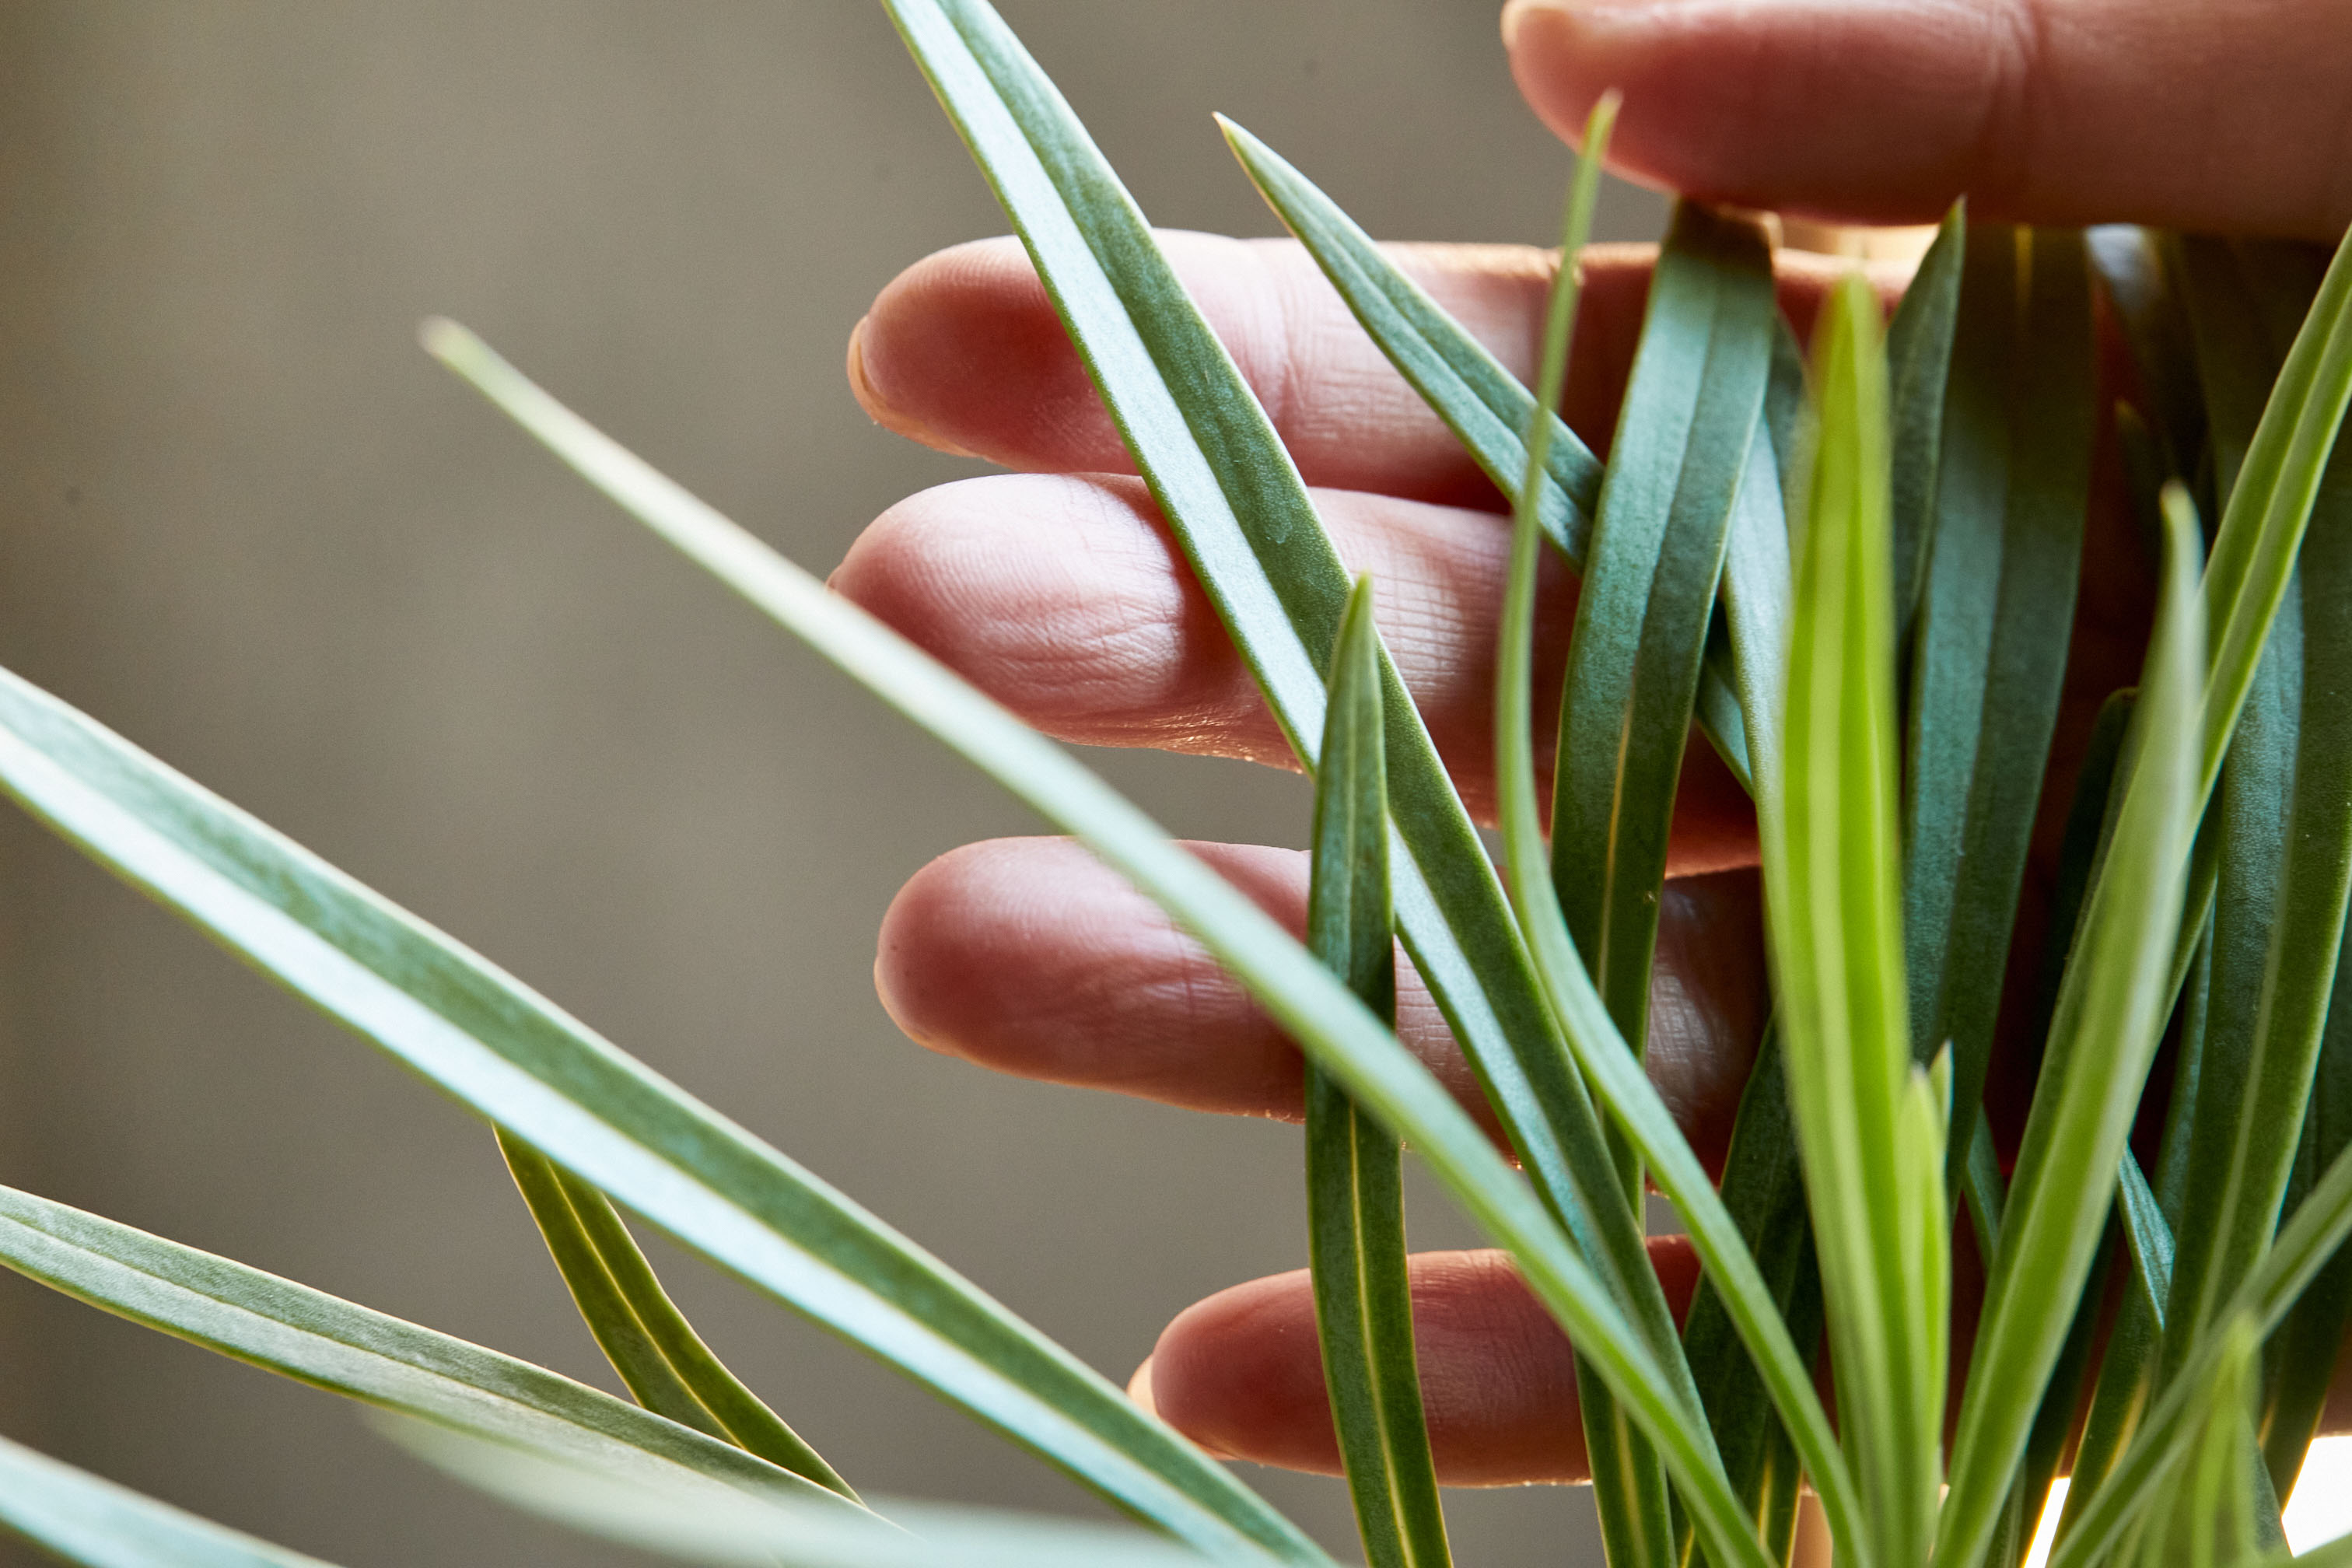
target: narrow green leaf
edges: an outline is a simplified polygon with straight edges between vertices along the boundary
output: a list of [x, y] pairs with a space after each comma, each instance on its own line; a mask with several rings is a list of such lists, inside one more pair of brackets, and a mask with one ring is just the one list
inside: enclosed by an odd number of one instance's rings
[[698, 1250], [998, 1427], [1139, 1516], [1212, 1552], [1322, 1560], [1303, 1536], [1219, 1466], [1104, 1379], [849, 1199], [622, 1052], [511, 977], [48, 695], [0, 671], [0, 787], [92, 857], [483, 1115], [614, 1194]]
[[362, 1307], [257, 1269], [28, 1194], [0, 1187], [0, 1263], [89, 1304], [225, 1354], [352, 1399], [494, 1439], [560, 1455], [578, 1455], [611, 1468], [678, 1485], [698, 1484], [816, 1504], [866, 1518], [848, 1502], [744, 1451], [540, 1367]]
[[590, 1332], [630, 1394], [646, 1408], [725, 1443], [731, 1441], [723, 1426], [688, 1389], [632, 1310], [570, 1202], [554, 1164], [527, 1144], [499, 1129], [498, 1141], [504, 1160]]
[[[1821, 1487], [1833, 1516], [1849, 1517], [1853, 1502], [1827, 1423], [1768, 1289], [1717, 1195], [1646, 1078], [1584, 967], [1565, 921], [1540, 826], [1532, 743], [1532, 645], [1538, 531], [1532, 477], [1545, 462], [1549, 427], [1533, 420], [1499, 635], [1496, 716], [1497, 794], [1513, 894], [1549, 999], [1582, 1065], [1633, 1145], [1655, 1166], [1659, 1185], [1680, 1204], [1709, 1274], [1721, 1279], [1735, 1325], [1757, 1342], [1776, 1401], [1788, 1401], [1811, 1454], [1822, 1460]], [[1606, 1543], [1614, 1560], [1637, 1563], [1682, 1558], [1686, 1542], [1655, 1495], [1645, 1496], [1638, 1468], [1640, 1458], [1589, 1404], [1584, 1414]], [[1564, 381], [1575, 310], [1577, 275], [1565, 269], [1554, 283], [1548, 311], [1537, 407], [1552, 408]], [[1612, 96], [1597, 106], [1586, 136], [1587, 153], [1564, 219], [1563, 255], [1577, 254], [1595, 195], [1596, 173], [1616, 105]], [[1759, 437], [1752, 424], [1745, 438], [1752, 447]]]
[[[1368, 334], [1514, 506], [1528, 481], [1527, 437], [1537, 417], [1538, 401], [1525, 385], [1391, 260], [1364, 231], [1318, 187], [1245, 129], [1219, 116], [1227, 142], [1263, 196], [1321, 268]], [[1539, 529], [1575, 567], [1585, 567], [1592, 515], [1601, 504], [1603, 466], [1555, 413], [1546, 415], [1546, 452], [1535, 482]], [[1745, 780], [1750, 766], [1726, 645], [1711, 642], [1700, 679], [1698, 721], [1733, 771]]]
[[[2221, 857], [2197, 1092], [2190, 1114], [2186, 1198], [2175, 1231], [2175, 1268], [2155, 1376], [2158, 1389], [2186, 1361], [2193, 1344], [2218, 1323], [2214, 1315], [2275, 1228], [2277, 1208], [2294, 1147], [2275, 1136], [2276, 1122], [2248, 1128], [2249, 1100], [2258, 1095], [2265, 1044], [2262, 1021], [2268, 954], [2282, 909], [2294, 838], [2289, 830], [2298, 752], [2296, 715], [2304, 677], [2298, 595], [2285, 600], [2221, 776], [2212, 808]], [[2250, 1156], [2274, 1169], [2278, 1185], [2263, 1198], [2244, 1194]], [[2310, 1051], [2295, 1085], [2290, 1126], [2300, 1126], [2319, 1020], [2315, 1019]], [[2343, 900], [2340, 882], [2328, 921], [2328, 958], [2333, 957]], [[2280, 1147], [2273, 1152], [2246, 1148], [2248, 1137]], [[2271, 1169], [2252, 1178], [2267, 1188]], [[2288, 1086], [2273, 1083], [2269, 1094], [2284, 1093]]]
[[[2134, 1258], [2134, 1289], [2125, 1291], [2103, 1354], [2083, 1433], [2075, 1447], [2070, 1488], [2056, 1537], [2063, 1542], [2091, 1503], [2145, 1415], [2169, 1277], [2158, 1280]], [[2188, 983], [2173, 1004], [2178, 1049], [2155, 1180], [2150, 1184], [2163, 1231], [2149, 1228], [2141, 1237], [2146, 1261], [2169, 1267], [2170, 1220], [2184, 1205], [2189, 1161], [2189, 1124], [2202, 1054], [2206, 997], [2210, 966], [2210, 914], [2193, 912], [2184, 925], [2203, 933], [2183, 943], [2194, 952]], [[2147, 1245], [2160, 1236], [2163, 1246]]]
[[2103, 1316], [2109, 1265], [2116, 1249], [2111, 1244], [2103, 1253], [2082, 1293], [2067, 1338], [2036, 1414], [2021, 1465], [1986, 1562], [1988, 1568], [2019, 1568], [2032, 1545], [2080, 1410], [2081, 1398]]
[[[1407, 1266], [1400, 1143], [1320, 1068], [1307, 1067], [1306, 1134], [1311, 1261], [1322, 1363], [1344, 1468], [1370, 1568], [1441, 1568], [1451, 1561], [1419, 1385]], [[1371, 578], [1364, 577], [1352, 596], [1337, 648], [1317, 785], [1308, 919], [1308, 947], [1384, 1024], [1393, 1025], [1395, 984], [1381, 706]]]
[[1887, 331], [1892, 420], [1890, 499], [1893, 531], [1892, 559], [1898, 650], [1907, 650], [1926, 576], [1943, 453], [1952, 353], [1960, 312], [1968, 233], [1964, 202], [1954, 203], [1905, 290]]
[[[2051, 1559], [2050, 1568], [2088, 1568], [2100, 1561], [2156, 1500], [2179, 1457], [2199, 1431], [2211, 1379], [2226, 1348], [2227, 1334], [2208, 1335], [2191, 1359], [2155, 1404], [2132, 1441], [2079, 1520], [2072, 1517]], [[2242, 1320], [2257, 1337], [2274, 1330], [2352, 1233], [2352, 1152], [2334, 1160], [2293, 1218], [2282, 1226], [2275, 1243], [2237, 1289], [2217, 1320], [2225, 1325]], [[2259, 1486], [2268, 1482], [2259, 1466], [2248, 1465]]]
[[1565, 670], [1552, 801], [1553, 875], [1569, 928], [1621, 1033], [1639, 1051], [1646, 1038], [1651, 973], [1673, 805], [1734, 504], [1759, 427], [1778, 321], [1769, 244], [1755, 224], [1683, 202], [1661, 249], [1586, 563]]
[[2178, 1508], [2187, 1561], [2196, 1568], [2242, 1563], [2256, 1555], [2253, 1500], [2250, 1493], [2252, 1443], [2248, 1422], [2248, 1400], [2259, 1341], [2248, 1323], [2241, 1317], [2221, 1327], [2215, 1366], [2207, 1386], [2199, 1430], [2192, 1437]]
[[92, 1568], [328, 1568], [320, 1561], [237, 1532], [0, 1437], [0, 1526], [61, 1560]]
[[1944, 1562], [1976, 1563], [1983, 1554], [2067, 1334], [2110, 1210], [2126, 1140], [2169, 1003], [2164, 987], [2179, 931], [2189, 857], [2200, 808], [2198, 709], [2208, 668], [2194, 514], [2177, 486], [2170, 493], [2167, 572], [2158, 621], [2125, 752], [2123, 794], [2110, 846], [2086, 901], [2003, 1219], [1972, 1358], [1975, 1365], [2002, 1368], [2001, 1376], [1971, 1378], [1963, 1396], [1950, 1472], [1951, 1494], [1939, 1523], [1936, 1554]]
[[462, 329], [445, 321], [428, 332], [435, 353], [616, 503], [835, 664], [1086, 845], [1195, 935], [1323, 1070], [1421, 1155], [1470, 1215], [1512, 1257], [1531, 1291], [1559, 1321], [1656, 1449], [1723, 1568], [1763, 1563], [1742, 1522], [1691, 1391], [1677, 1343], [1669, 1363], [1654, 1352], [1650, 1328], [1622, 1313], [1612, 1290], [1453, 1097], [1342, 984], [1250, 900], [1217, 877], [1095, 775], [927, 655], [582, 421]]
[[2161, 1335], [2166, 1326], [2165, 1315], [2172, 1287], [2175, 1248], [2172, 1230], [2136, 1158], [2127, 1150], [2121, 1163], [2116, 1211], [2133, 1265], [2136, 1289], [2151, 1315], [2154, 1329]]
[[[1776, 1027], [1768, 1026], [1749, 1071], [1727, 1150], [1720, 1186], [1723, 1203], [1748, 1255], [1757, 1260], [1767, 1292], [1788, 1329], [1790, 1344], [1808, 1365], [1823, 1332], [1821, 1288]], [[1785, 1562], [1793, 1539], [1802, 1466], [1773, 1399], [1748, 1351], [1712, 1270], [1702, 1274], [1684, 1326], [1685, 1346], [1728, 1475], [1770, 1555]]]
[[1941, 1321], [1929, 1312], [1935, 1281], [1905, 1266], [1943, 1247], [1919, 1231], [1928, 1195], [1906, 1139], [1918, 1095], [1906, 1021], [1901, 930], [1889, 483], [1888, 395], [1877, 299], [1863, 279], [1850, 275], [1825, 301], [1815, 345], [1816, 443], [1796, 572], [1780, 790], [1760, 811], [1768, 926], [1790, 1087], [1819, 1255], [1845, 1445], [1863, 1498], [1862, 1536], [1838, 1536], [1839, 1550], [1892, 1566], [1924, 1561], [1936, 1520], [1944, 1377]]
[[[2259, 1433], [2275, 1491], [2283, 1500], [2292, 1495], [2310, 1442], [2316, 1434], [2331, 1381], [2324, 1367], [2332, 1371], [2352, 1318], [2352, 1250], [2343, 1250], [2334, 1258], [2304, 1295], [2267, 1348], [2263, 1412]], [[2346, 964], [2340, 949], [2318, 1072], [2298, 1152], [2298, 1176], [2282, 1217], [2292, 1218], [2317, 1178], [2352, 1142], [2352, 964]]]
[[1969, 233], [1934, 496], [1934, 519], [1913, 658], [1905, 805], [1905, 930], [1913, 1054], [1923, 1062], [1948, 1042], [1955, 1055], [1955, 1104], [1949, 1178], [1958, 1184], [1978, 1121], [2032, 829], [2056, 717], [2072, 629], [2088, 498], [2095, 406], [2090, 289], [2079, 233], [1988, 225]]
[[624, 1223], [604, 1194], [499, 1129], [499, 1145], [592, 1332], [633, 1394], [650, 1409], [731, 1443], [855, 1502], [858, 1498], [833, 1468], [721, 1363], [672, 1301]]
[[[1325, 714], [1323, 680], [1350, 583], [1265, 413], [1157, 248], [1142, 216], [1057, 91], [985, 0], [888, 0], [900, 32], [1021, 234], [1071, 337], [1179, 542], [1296, 752], [1311, 771]], [[1546, 1005], [1494, 870], [1412, 700], [1383, 653], [1382, 672], [1391, 817], [1403, 851], [1391, 864], [1400, 932], [1539, 1194], [1646, 1342], [1654, 1363], [1690, 1393], [1674, 1322], [1649, 1262], [1639, 1219], [1619, 1188], [1600, 1121]]]

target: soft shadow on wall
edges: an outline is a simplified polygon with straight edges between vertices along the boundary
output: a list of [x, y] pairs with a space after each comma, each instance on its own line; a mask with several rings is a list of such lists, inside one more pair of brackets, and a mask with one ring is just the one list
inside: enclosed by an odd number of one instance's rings
[[[873, 429], [843, 388], [842, 345], [873, 292], [919, 255], [1004, 225], [877, 7], [841, 1], [362, 6], [16, 0], [0, 19], [0, 658], [488, 953], [895, 1221], [1118, 1377], [1197, 1295], [1304, 1260], [1296, 1132], [992, 1079], [907, 1045], [879, 1012], [868, 981], [875, 923], [903, 877], [950, 846], [1034, 824], [589, 497], [415, 352], [414, 323], [431, 310], [466, 319], [573, 403], [803, 562], [822, 568], [898, 495], [974, 470]], [[0, 821], [6, 1026], [0, 1068], [0, 1177], [607, 1384], [480, 1127], [7, 813]], [[1145, 8], [1034, 0], [1005, 6], [1160, 221], [1252, 235], [1274, 230], [1207, 120], [1222, 109], [1263, 133], [1383, 236], [1544, 241], [1568, 163], [1512, 92], [1488, 10], [1423, 0], [1175, 0]], [[9, 1277], [0, 1282], [0, 1430], [225, 1521], [350, 1564], [618, 1562], [430, 1478], [365, 1431], [347, 1406], [100, 1316]], [[662, 1254], [677, 1291], [720, 1349], [864, 1489], [1060, 1509], [1093, 1506], [1041, 1466], [692, 1260]], [[1308, 803], [1297, 781], [1234, 764], [1103, 756], [1114, 777], [1182, 834], [1296, 844]], [[1455, 1524], [1467, 1563], [1554, 1564], [1591, 1527], [1584, 1499], [1549, 1491], [1463, 1497]], [[1254, 1476], [1335, 1545], [1350, 1535], [1335, 1483]], [[1654, 233], [1657, 200], [1620, 188], [1603, 207], [1606, 234]], [[1422, 1205], [1418, 1241], [1466, 1239], [1440, 1205]]]

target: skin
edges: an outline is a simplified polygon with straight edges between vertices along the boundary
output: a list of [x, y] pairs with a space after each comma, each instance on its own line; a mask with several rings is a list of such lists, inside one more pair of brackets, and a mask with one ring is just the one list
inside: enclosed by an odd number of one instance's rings
[[[1717, 199], [1835, 222], [1929, 221], [1964, 192], [1977, 217], [2062, 224], [2129, 220], [2225, 232], [2333, 238], [2352, 216], [2352, 71], [2317, 40], [2352, 38], [2352, 0], [1514, 0], [1502, 16], [1514, 76], [1533, 110], [1565, 136], [1611, 85], [1627, 96], [1612, 153], [1621, 174]], [[1015, 472], [930, 489], [891, 508], [853, 546], [833, 583], [1034, 724], [1063, 739], [1291, 763], [1288, 752], [1163, 527], [1018, 245], [992, 239], [931, 256], [889, 284], [851, 338], [849, 381], [877, 421], [927, 446], [987, 458]], [[1248, 998], [1144, 900], [1066, 841], [1037, 837], [967, 846], [921, 869], [885, 917], [875, 973], [884, 1005], [912, 1039], [997, 1070], [1234, 1115], [1299, 1116], [1300, 1059]], [[1491, 815], [1490, 682], [1508, 531], [1494, 490], [1363, 335], [1296, 245], [1171, 234], [1171, 256], [1294, 453], [1344, 560], [1379, 577], [1381, 628], [1474, 813]], [[1652, 1073], [1704, 1159], [1719, 1160], [1764, 1010], [1753, 823], [1741, 792], [1699, 743], [1679, 788], [1648, 1058]], [[1585, 1468], [1566, 1341], [1498, 1256], [1475, 1252], [1419, 1256], [1412, 1272], [1423, 1372], [1440, 1474], [1464, 1485], [1579, 1479]], [[1137, 1376], [1137, 1394], [1217, 1453], [1328, 1473], [1337, 1462], [1303, 1271], [1234, 1286], [1180, 1314]], [[2066, 699], [2015, 952], [2033, 961], [2055, 826], [2095, 703], [2133, 677], [2147, 623], [2150, 571], [2119, 510], [2111, 443], [2105, 441]], [[1517, 373], [1530, 374], [1552, 256], [1516, 247], [1397, 247], [1398, 258]], [[1587, 441], [1604, 446], [1635, 340], [1650, 258], [1645, 247], [1594, 247], [1565, 409]], [[1304, 922], [1305, 858], [1264, 847], [1199, 845], [1196, 851], [1295, 930]], [[1537, 714], [1553, 712], [1576, 587], [1553, 562], [1542, 588]], [[1471, 1103], [1469, 1074], [1406, 967], [1400, 1035]], [[1796, 255], [1782, 258], [1782, 301], [1801, 334], [1830, 269]], [[2013, 1137], [2026, 1089], [1996, 1063], [1993, 1123]], [[1684, 1247], [1659, 1243], [1654, 1260], [1678, 1304], [1695, 1275]]]

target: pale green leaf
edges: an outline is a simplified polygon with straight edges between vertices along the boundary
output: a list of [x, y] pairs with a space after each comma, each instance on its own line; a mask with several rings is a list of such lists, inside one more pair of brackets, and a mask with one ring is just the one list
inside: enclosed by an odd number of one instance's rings
[[1900, 1153], [1906, 1104], [1915, 1095], [1903, 974], [1890, 533], [1888, 389], [1876, 297], [1856, 275], [1842, 280], [1824, 304], [1814, 355], [1815, 447], [1796, 569], [1780, 789], [1760, 811], [1768, 927], [1786, 1063], [1822, 1272], [1844, 1441], [1863, 1500], [1860, 1536], [1839, 1535], [1839, 1550], [1892, 1567], [1923, 1561], [1935, 1524], [1940, 1470], [1944, 1324], [1929, 1311], [1935, 1283], [1904, 1268], [1927, 1196], [1918, 1190], [1918, 1165]]
[[328, 1568], [320, 1561], [243, 1534], [0, 1438], [0, 1525], [60, 1560], [91, 1568]]

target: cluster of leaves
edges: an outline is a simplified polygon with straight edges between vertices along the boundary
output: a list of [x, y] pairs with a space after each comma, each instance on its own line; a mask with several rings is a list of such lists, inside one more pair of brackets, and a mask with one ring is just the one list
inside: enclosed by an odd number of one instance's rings
[[[1496, 713], [1505, 868], [1493, 867], [1281, 443], [1068, 107], [983, 0], [890, 0], [889, 10], [1020, 232], [1150, 489], [1317, 787], [1309, 933], [1302, 945], [1057, 747], [572, 414], [456, 325], [429, 326], [428, 347], [625, 510], [1132, 879], [1248, 984], [1311, 1058], [1306, 1155], [1322, 1356], [1366, 1552], [1376, 1568], [1450, 1561], [1414, 1369], [1399, 1183], [1407, 1144], [1496, 1240], [1571, 1338], [1604, 1537], [1617, 1568], [1763, 1568], [1789, 1558], [1801, 1484], [1817, 1491], [1842, 1563], [2015, 1568], [2086, 1402], [2056, 1557], [2062, 1567], [2269, 1555], [2352, 1309], [2352, 1000], [2336, 1006], [2352, 847], [2352, 458], [2330, 460], [2352, 388], [2352, 258], [2114, 229], [2089, 235], [1946, 222], [1890, 325], [1859, 278], [1827, 296], [1807, 366], [1775, 300], [1769, 240], [1753, 222], [1685, 204], [1661, 251], [1620, 426], [1603, 466], [1553, 414], [1570, 347], [1577, 268], [1562, 267], [1533, 393], [1456, 326], [1307, 180], [1237, 125], [1225, 130], [1246, 171], [1379, 344], [1515, 504]], [[813, 1564], [1329, 1561], [1228, 1472], [908, 1238], [483, 960], [40, 690], [0, 672], [0, 786], [68, 840], [489, 1121], [579, 1309], [637, 1403], [33, 1194], [0, 1190], [0, 1262], [96, 1306], [377, 1407], [399, 1441], [526, 1506], [699, 1561]], [[663, 1292], [614, 1202], [1057, 1464], [1157, 1534], [868, 1504], [713, 1355]], [[1674, 785], [1694, 723], [1753, 793], [1760, 830], [1775, 1006], [1717, 1187], [1640, 1066]], [[2118, 421], [2162, 589], [2137, 687], [2110, 698], [2076, 777], [2029, 1028], [2035, 1086], [2019, 1153], [2004, 1175], [1982, 1106], [2032, 836], [2059, 716], [2093, 476], [2095, 292], [2103, 289], [2136, 351], [2138, 404]], [[92, 1565], [307, 1562], [0, 1443], [0, 1524]], [[1535, 571], [1547, 547], [1582, 573], [1546, 825], [1529, 710]], [[1393, 933], [1442, 1007], [1502, 1127], [1508, 1156], [1393, 1037]], [[1647, 1258], [1639, 1207], [1645, 1182], [1672, 1199], [1705, 1270], [1679, 1327]], [[1960, 1406], [1947, 1424], [1953, 1228], [1962, 1207], [1987, 1278]], [[2165, 1043], [2175, 1064], [2151, 1179], [2128, 1138]], [[1580, 246], [1612, 106], [1603, 103], [1568, 209], [1563, 255]], [[1837, 1421], [1816, 1393], [1824, 1342]]]

